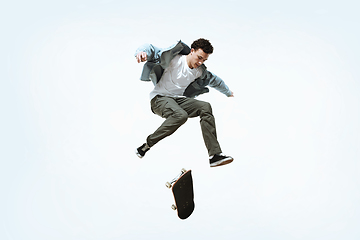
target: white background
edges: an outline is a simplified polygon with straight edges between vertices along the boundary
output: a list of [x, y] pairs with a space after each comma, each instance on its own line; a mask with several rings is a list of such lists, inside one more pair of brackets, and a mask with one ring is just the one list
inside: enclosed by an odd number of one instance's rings
[[[285, 240], [294, 239], [318, 240], [343, 239], [360, 239], [360, 201], [359, 127], [360, 117], [359, 4], [355, 1], [168, 1], [97, 1], [90, 0], [36, 1], [10, 1], [1, 4], [0, 17], [1, 34], [0, 45], [1, 112], [0, 153], [0, 239], [14, 240], [147, 239], [232, 239], [260, 240], [267, 239]], [[210, 169], [206, 149], [203, 142], [198, 118], [190, 119], [172, 136], [160, 142], [141, 160], [133, 152], [164, 120], [151, 113], [148, 95], [154, 85], [139, 80], [143, 64], [137, 64], [133, 55], [137, 47], [147, 42], [159, 47], [168, 47], [180, 39], [188, 44], [200, 37], [210, 39], [215, 49], [206, 64], [209, 70], [220, 76], [235, 94], [235, 98], [228, 98], [213, 89], [199, 98], [212, 104], [217, 125], [218, 137], [224, 153], [235, 157], [231, 165]], [[177, 175], [183, 167], [193, 170], [196, 209], [187, 220], [180, 220], [170, 207], [174, 199], [164, 183]]]

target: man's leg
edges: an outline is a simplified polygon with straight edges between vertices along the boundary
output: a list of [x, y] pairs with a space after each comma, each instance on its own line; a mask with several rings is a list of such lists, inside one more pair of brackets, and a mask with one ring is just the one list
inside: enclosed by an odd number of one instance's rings
[[215, 167], [225, 165], [230, 163], [234, 160], [232, 157], [223, 155], [219, 144], [217, 140], [215, 121], [214, 117], [212, 113], [212, 109], [210, 104], [206, 102], [194, 99], [188, 98], [181, 98], [176, 100], [182, 108], [187, 112], [189, 117], [195, 117], [200, 116], [200, 123], [205, 144], [207, 148], [210, 157], [209, 161], [210, 163], [210, 167]]
[[213, 156], [213, 155], [222, 153], [219, 143], [217, 139], [215, 120], [214, 115], [213, 117], [211, 105], [207, 102], [202, 101], [191, 98], [178, 98], [177, 101], [181, 108], [186, 111], [189, 117], [195, 117], [200, 116], [200, 123], [203, 137], [209, 156]]
[[157, 96], [151, 100], [151, 108], [154, 113], [166, 119], [158, 129], [152, 134], [148, 136], [147, 141], [148, 146], [151, 147], [164, 138], [172, 134], [183, 124], [187, 121], [188, 117], [187, 112], [183, 110], [175, 100], [174, 98]]

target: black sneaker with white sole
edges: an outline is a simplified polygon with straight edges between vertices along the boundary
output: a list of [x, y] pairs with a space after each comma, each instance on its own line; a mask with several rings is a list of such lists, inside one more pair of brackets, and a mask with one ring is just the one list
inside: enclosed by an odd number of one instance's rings
[[215, 167], [225, 165], [230, 163], [234, 160], [233, 159], [232, 157], [219, 154], [215, 154], [210, 160], [210, 167]]
[[140, 158], [144, 157], [145, 153], [149, 150], [150, 150], [150, 146], [149, 148], [148, 146], [145, 142], [144, 144], [140, 146], [140, 147], [136, 149], [136, 153], [139, 158]]

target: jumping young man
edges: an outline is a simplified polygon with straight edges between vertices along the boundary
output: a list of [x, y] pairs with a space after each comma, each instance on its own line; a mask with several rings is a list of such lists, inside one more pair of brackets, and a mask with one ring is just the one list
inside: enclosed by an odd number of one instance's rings
[[181, 41], [168, 48], [161, 49], [147, 43], [136, 50], [135, 56], [138, 63], [145, 62], [140, 80], [147, 81], [152, 81], [155, 87], [150, 94], [152, 112], [165, 119], [161, 126], [153, 133], [148, 136], [145, 143], [136, 149], [136, 154], [141, 158], [158, 142], [173, 133], [190, 118], [199, 116], [202, 133], [205, 144], [208, 151], [210, 166], [213, 167], [224, 165], [233, 162], [233, 157], [223, 155], [219, 144], [217, 138], [215, 123], [215, 119], [212, 113], [212, 109], [210, 103], [194, 99], [198, 95], [209, 92], [208, 86], [214, 88], [229, 97], [233, 97], [233, 93], [224, 82], [222, 79], [208, 71], [203, 63], [206, 61], [213, 52], [213, 48], [210, 42], [205, 39], [201, 38], [192, 42], [191, 49]]

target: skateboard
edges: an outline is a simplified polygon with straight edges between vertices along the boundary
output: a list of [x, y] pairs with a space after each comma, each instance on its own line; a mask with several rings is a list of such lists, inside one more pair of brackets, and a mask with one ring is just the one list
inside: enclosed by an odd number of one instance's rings
[[189, 217], [192, 213], [194, 210], [195, 205], [194, 202], [193, 183], [192, 179], [191, 170], [186, 171], [185, 169], [182, 169], [180, 174], [175, 178], [171, 181], [166, 183], [166, 187], [171, 188], [175, 200], [175, 204], [172, 205], [172, 209], [177, 211], [178, 217], [181, 219], [185, 219]]

